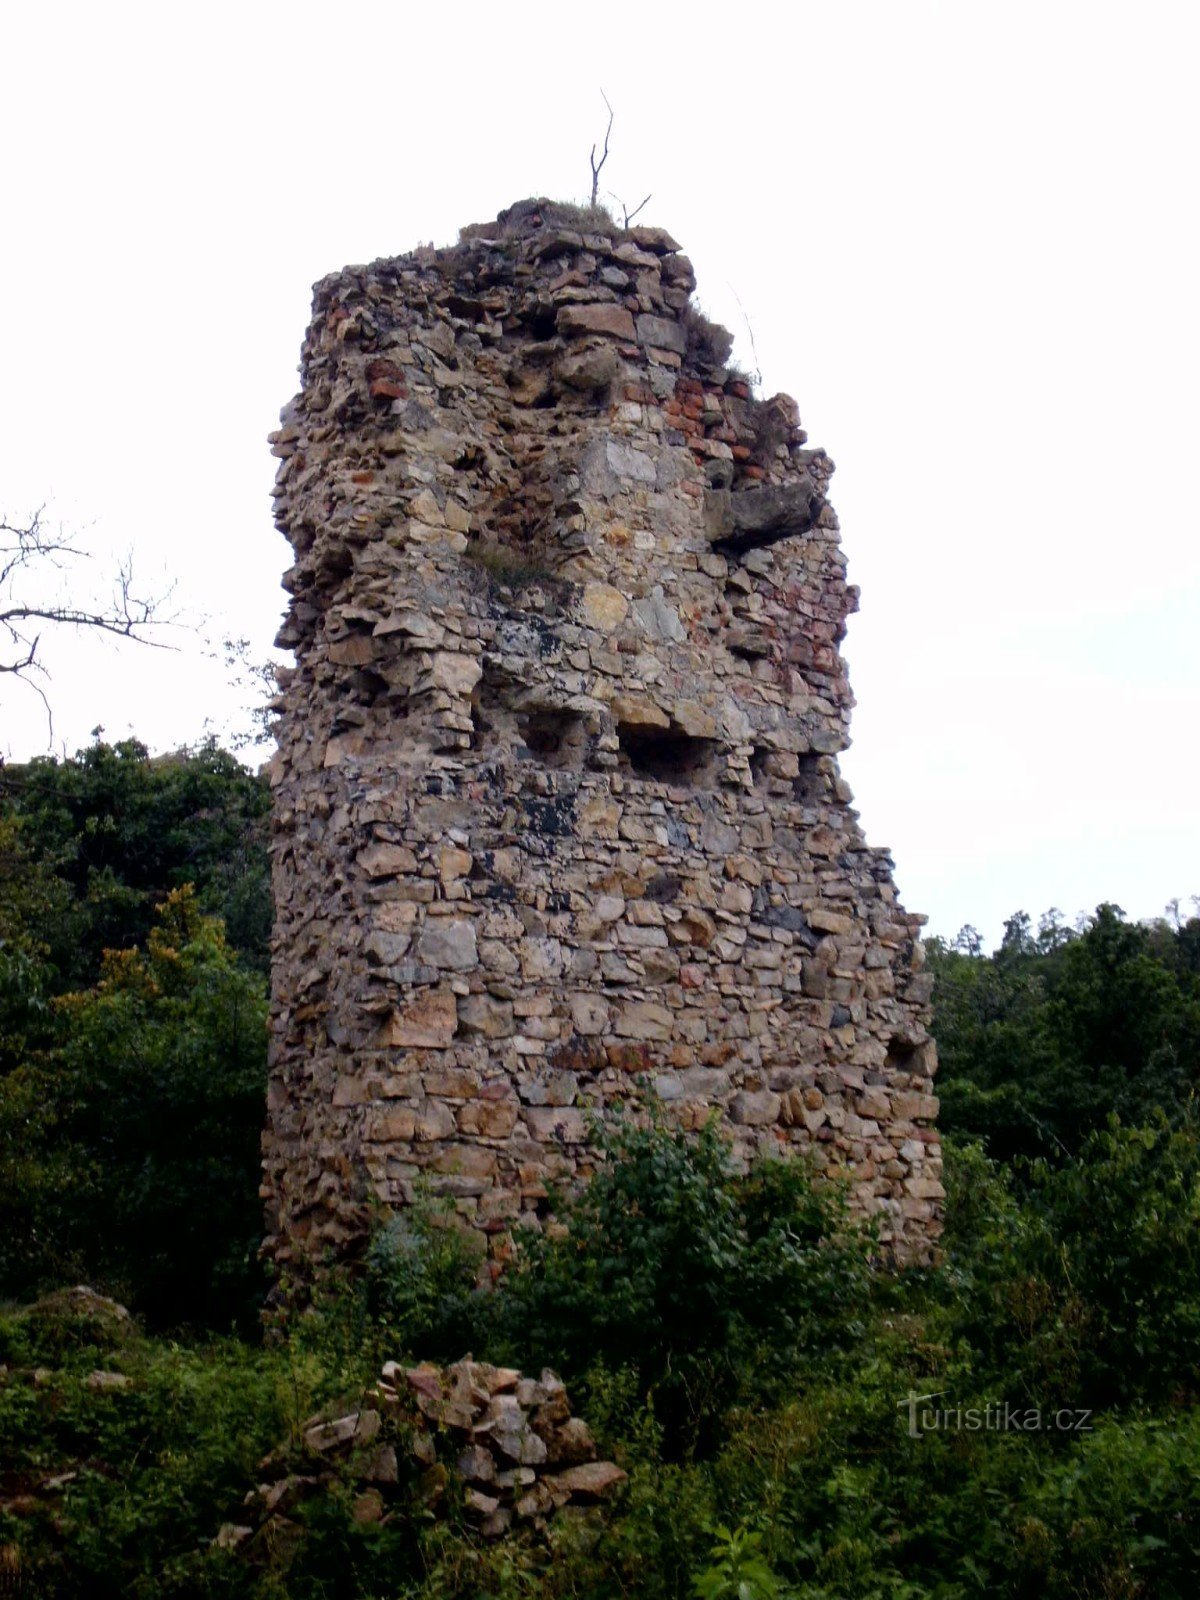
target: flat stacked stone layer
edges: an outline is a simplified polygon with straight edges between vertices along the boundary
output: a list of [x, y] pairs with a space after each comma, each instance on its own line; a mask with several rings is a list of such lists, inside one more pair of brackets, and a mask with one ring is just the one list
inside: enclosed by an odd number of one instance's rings
[[281, 643], [297, 653], [281, 689], [275, 791], [273, 1025], [264, 1187], [272, 1252], [281, 1267], [309, 1269], [358, 1247], [375, 1208], [408, 1205], [422, 1189], [447, 1196], [502, 1261], [513, 1226], [544, 1221], [549, 1192], [593, 1170], [592, 1121], [657, 1102], [688, 1129], [722, 1116], [740, 1153], [808, 1150], [821, 1168], [844, 1173], [897, 1260], [926, 1259], [938, 1232], [942, 1189], [920, 919], [899, 906], [887, 853], [866, 845], [837, 765], [853, 703], [838, 646], [855, 603], [826, 492], [833, 464], [808, 442], [789, 397], [758, 400], [727, 360], [729, 338], [694, 309], [692, 265], [662, 229], [614, 230], [547, 202], [525, 202], [445, 250], [427, 249], [339, 273], [317, 284], [298, 394], [275, 436], [277, 517], [295, 552]]

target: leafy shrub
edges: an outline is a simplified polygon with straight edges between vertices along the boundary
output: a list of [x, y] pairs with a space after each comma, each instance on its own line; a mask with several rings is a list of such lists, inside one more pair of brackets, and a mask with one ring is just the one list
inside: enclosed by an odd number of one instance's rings
[[1147, 1401], [1200, 1400], [1200, 1138], [1194, 1125], [1171, 1129], [1162, 1118], [1150, 1128], [1124, 1128], [1115, 1122], [1087, 1138], [1078, 1156], [1056, 1167], [1042, 1160], [1025, 1165], [1019, 1183], [975, 1149], [961, 1152], [951, 1162], [949, 1269], [958, 1300], [955, 1323], [977, 1353], [979, 1375], [994, 1374], [1010, 1392], [1050, 1404], [1102, 1407]]
[[393, 1357], [405, 1354], [419, 1358], [453, 1362], [468, 1351], [481, 1351], [493, 1340], [490, 1294], [477, 1286], [482, 1247], [477, 1235], [463, 1230], [452, 1213], [425, 1200], [392, 1218], [373, 1238], [367, 1254], [365, 1288], [369, 1312], [381, 1336], [391, 1342]]
[[787, 1380], [783, 1363], [829, 1353], [853, 1339], [868, 1292], [868, 1238], [850, 1227], [838, 1189], [816, 1189], [802, 1161], [764, 1161], [739, 1176], [713, 1123], [694, 1140], [656, 1123], [644, 1128], [625, 1126], [601, 1136], [606, 1159], [580, 1196], [563, 1212], [564, 1229], [522, 1237], [503, 1295], [512, 1344], [581, 1377], [593, 1362], [638, 1373], [641, 1388], [678, 1438], [712, 1424], [740, 1388], [765, 1393]]
[[[226, 1339], [193, 1349], [136, 1338], [106, 1360], [130, 1379], [125, 1389], [99, 1393], [89, 1387], [83, 1362], [34, 1374], [12, 1370], [0, 1380], [0, 1437], [6, 1490], [38, 1495], [38, 1511], [18, 1515], [0, 1503], [0, 1543], [10, 1539], [22, 1548], [32, 1595], [54, 1595], [56, 1600], [98, 1600], [221, 1593], [206, 1586], [225, 1564], [208, 1547], [220, 1523], [233, 1517], [254, 1477], [256, 1462], [304, 1417], [309, 1376], [287, 1356]], [[43, 1486], [67, 1475], [56, 1493]], [[248, 1593], [248, 1582], [231, 1592]]]
[[97, 985], [56, 1001], [56, 1042], [0, 1079], [0, 1288], [12, 1295], [79, 1278], [104, 1285], [160, 1325], [189, 1320], [218, 1325], [252, 1310], [260, 1285], [259, 1141], [265, 1083], [266, 1003], [262, 979], [240, 967], [215, 920], [200, 915], [190, 890], [171, 894], [144, 949], [108, 953]]
[[[473, 1302], [473, 1265], [435, 1207], [423, 1207], [376, 1239], [364, 1279], [264, 1351], [226, 1340], [193, 1351], [150, 1338], [120, 1342], [63, 1296], [0, 1323], [0, 1389], [0, 1543], [18, 1542], [33, 1583], [64, 1599], [378, 1600], [476, 1600], [481, 1594], [543, 1600], [694, 1600], [697, 1594], [793, 1595], [798, 1600], [966, 1600], [975, 1594], [1072, 1600], [1191, 1596], [1200, 1572], [1200, 1408], [1164, 1394], [1155, 1413], [1096, 1414], [1094, 1432], [1076, 1435], [907, 1432], [905, 1394], [945, 1389], [964, 1403], [1023, 1379], [1027, 1366], [1058, 1383], [1037, 1324], [992, 1343], [993, 1309], [1035, 1268], [1057, 1293], [1082, 1286], [1107, 1319], [1092, 1324], [1114, 1363], [1114, 1333], [1132, 1313], [1114, 1301], [1104, 1265], [1124, 1209], [1138, 1258], [1159, 1249], [1180, 1306], [1191, 1292], [1186, 1253], [1192, 1156], [1183, 1133], [1113, 1129], [1080, 1152], [1096, 1174], [1038, 1172], [1035, 1203], [975, 1149], [952, 1160], [948, 1269], [896, 1279], [864, 1273], [860, 1245], [841, 1240], [841, 1208], [810, 1187], [803, 1169], [772, 1162], [738, 1175], [713, 1132], [695, 1145], [659, 1127], [615, 1135], [601, 1178], [609, 1187], [590, 1224], [584, 1203], [563, 1210], [574, 1232], [543, 1243], [548, 1269], [540, 1280], [526, 1253], [509, 1287]], [[211, 1548], [214, 1530], [238, 1513], [263, 1451], [284, 1446], [294, 1471], [309, 1472], [298, 1427], [317, 1407], [355, 1392], [401, 1336], [419, 1353], [441, 1338], [457, 1354], [462, 1301], [482, 1311], [476, 1335], [530, 1367], [539, 1355], [531, 1312], [551, 1313], [556, 1347], [589, 1364], [601, 1345], [627, 1354], [623, 1367], [590, 1365], [575, 1402], [630, 1477], [618, 1500], [485, 1545], [449, 1517], [403, 1499], [384, 1526], [356, 1523], [352, 1485], [338, 1480], [293, 1509], [276, 1545], [257, 1562]], [[85, 1369], [102, 1362], [131, 1377], [125, 1391], [90, 1392]], [[1097, 1260], [1088, 1264], [1084, 1217], [1105, 1185], [1114, 1193], [1098, 1211]], [[594, 1217], [613, 1221], [618, 1264], [606, 1278]], [[570, 1266], [600, 1292], [596, 1310], [566, 1294]], [[718, 1326], [729, 1331], [728, 1364], [703, 1368]], [[613, 1308], [624, 1262], [634, 1272], [631, 1304]], [[842, 1273], [830, 1278], [819, 1253], [850, 1250]], [[700, 1341], [681, 1325], [692, 1300], [705, 1318]], [[18, 1515], [4, 1508], [13, 1490], [38, 1504]], [[779, 1298], [791, 1309], [783, 1322], [755, 1304]], [[77, 1475], [57, 1496], [43, 1486], [65, 1470]], [[638, 1352], [628, 1325], [641, 1315], [647, 1351]], [[60, 1370], [34, 1376], [27, 1363], [53, 1357]], [[681, 1370], [718, 1381], [678, 1388]], [[1034, 1225], [1043, 1211], [1052, 1221], [1047, 1246]], [[718, 1215], [693, 1247], [706, 1205]]]
[[741, 1527], [732, 1530], [722, 1524], [712, 1528], [713, 1545], [709, 1553], [709, 1564], [693, 1579], [692, 1588], [697, 1600], [774, 1600], [780, 1592], [779, 1580], [762, 1553], [762, 1532]]
[[0, 1362], [32, 1366], [64, 1364], [81, 1355], [94, 1366], [105, 1356], [122, 1352], [140, 1341], [141, 1333], [137, 1323], [122, 1306], [82, 1285], [71, 1289], [55, 1291], [30, 1304], [0, 1314]]

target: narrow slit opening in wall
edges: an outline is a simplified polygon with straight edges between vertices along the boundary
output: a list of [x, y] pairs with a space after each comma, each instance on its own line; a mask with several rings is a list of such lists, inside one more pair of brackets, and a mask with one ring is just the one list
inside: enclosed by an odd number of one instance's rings
[[485, 661], [482, 676], [472, 693], [471, 706], [471, 747], [478, 749], [485, 743], [494, 743], [507, 728], [511, 728], [511, 713], [507, 708], [507, 701], [513, 692], [514, 685], [507, 675], [499, 671], [489, 662]]
[[799, 770], [793, 782], [793, 793], [795, 800], [801, 803], [810, 803], [821, 800], [826, 792], [825, 770], [821, 764], [824, 758], [816, 752], [809, 752], [799, 755]]
[[713, 740], [694, 737], [674, 729], [651, 729], [619, 722], [616, 730], [622, 755], [635, 775], [660, 781], [697, 785], [712, 776], [717, 743]]
[[918, 1046], [900, 1037], [893, 1037], [889, 1042], [884, 1071], [889, 1074], [899, 1074], [910, 1075], [914, 1070], [918, 1050]]
[[581, 765], [585, 751], [586, 737], [583, 719], [575, 712], [552, 710], [544, 710], [517, 714], [517, 726], [520, 737], [531, 758], [548, 767], [563, 768]]
[[351, 675], [349, 683], [350, 694], [354, 700], [363, 705], [372, 705], [383, 696], [388, 695], [390, 685], [382, 675], [367, 668], [358, 668]]

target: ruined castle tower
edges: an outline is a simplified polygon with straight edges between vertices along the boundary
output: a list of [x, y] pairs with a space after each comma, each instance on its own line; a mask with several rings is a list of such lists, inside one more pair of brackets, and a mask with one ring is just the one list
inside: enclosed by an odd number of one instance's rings
[[588, 1174], [590, 1118], [654, 1097], [691, 1129], [718, 1111], [739, 1150], [810, 1151], [820, 1166], [845, 1172], [896, 1258], [922, 1259], [936, 1236], [942, 1192], [919, 919], [899, 907], [888, 854], [866, 845], [837, 765], [853, 703], [838, 645], [855, 604], [826, 491], [833, 463], [807, 444], [791, 399], [758, 400], [727, 361], [730, 339], [692, 307], [693, 266], [662, 229], [618, 228], [567, 208], [526, 201], [444, 250], [428, 249], [335, 274], [317, 284], [298, 394], [275, 433], [277, 518], [295, 553], [281, 643], [297, 653], [282, 689], [275, 791], [273, 1032], [264, 1185], [274, 1258], [300, 1268], [355, 1247], [375, 1202], [402, 1207], [422, 1186], [445, 1196], [500, 1249], [513, 1225], [545, 1215], [547, 1186]]

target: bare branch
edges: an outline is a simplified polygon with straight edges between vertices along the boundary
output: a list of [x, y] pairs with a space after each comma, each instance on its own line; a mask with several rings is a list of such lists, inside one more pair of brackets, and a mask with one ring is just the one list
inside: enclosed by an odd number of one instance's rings
[[162, 640], [149, 637], [151, 630], [175, 625], [177, 618], [163, 615], [163, 607], [171, 592], [156, 596], [137, 592], [130, 558], [126, 557], [116, 568], [110, 600], [79, 600], [65, 593], [59, 599], [45, 589], [46, 573], [65, 572], [71, 563], [90, 560], [87, 551], [47, 528], [42, 506], [23, 523], [14, 523], [0, 515], [0, 637], [8, 637], [8, 652], [0, 660], [0, 675], [9, 675], [29, 684], [44, 702], [50, 720], [50, 706], [41, 687], [32, 680], [34, 674], [46, 675], [38, 654], [46, 625], [89, 630], [161, 648], [174, 648]]
[[29, 677], [21, 677], [20, 680], [36, 694], [41, 701], [46, 716], [48, 745], [52, 745], [54, 738], [54, 727], [52, 706], [46, 694], [41, 685]]
[[625, 211], [624, 226], [628, 228], [637, 215], [642, 211], [652, 198], [652, 194], [648, 194], [641, 203], [631, 212]]
[[603, 89], [601, 90], [602, 97], [609, 112], [609, 116], [604, 141], [603, 151], [598, 164], [596, 160], [596, 147], [594, 143], [590, 153], [590, 163], [592, 176], [591, 199], [590, 203], [593, 208], [598, 204], [598, 191], [599, 175], [608, 157], [609, 151], [609, 140], [614, 118], [613, 110]]
[[648, 194], [638, 206], [631, 212], [621, 197], [612, 191], [608, 191], [611, 198], [621, 207], [623, 215], [623, 227], [627, 230], [632, 222], [650, 201], [652, 195]]
[[[275, 701], [282, 687], [279, 676], [280, 662], [257, 659], [252, 654], [251, 640], [244, 638], [235, 639], [227, 637], [222, 642], [223, 659], [232, 686], [238, 689], [246, 703], [247, 723], [224, 730], [221, 736], [225, 747], [235, 752], [267, 743], [274, 737], [276, 708]], [[210, 659], [218, 659], [217, 652], [210, 651]]]
[[754, 371], [751, 375], [755, 387], [761, 387], [763, 381], [761, 367], [757, 350], [753, 327], [748, 315], [732, 283], [726, 280], [742, 315], [748, 333], [754, 367]]

